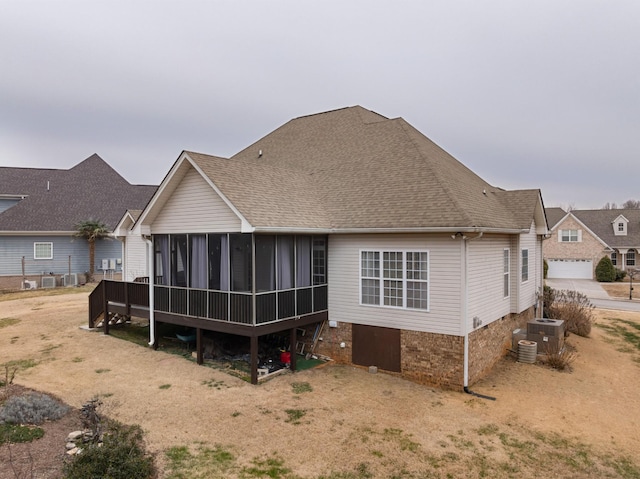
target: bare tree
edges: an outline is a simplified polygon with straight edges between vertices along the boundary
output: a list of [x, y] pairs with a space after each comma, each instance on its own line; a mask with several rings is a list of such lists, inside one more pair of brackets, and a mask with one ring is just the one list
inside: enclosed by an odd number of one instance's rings
[[621, 206], [622, 209], [640, 209], [640, 200], [628, 199], [630, 200], [625, 201]]

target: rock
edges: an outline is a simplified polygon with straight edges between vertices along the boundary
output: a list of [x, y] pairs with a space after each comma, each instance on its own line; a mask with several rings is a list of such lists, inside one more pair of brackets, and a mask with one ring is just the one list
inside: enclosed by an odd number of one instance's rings
[[67, 442], [66, 445], [66, 450], [70, 450], [76, 447], [76, 446], [75, 442]]
[[74, 449], [67, 450], [66, 454], [70, 456], [76, 455], [77, 454], [79, 449], [76, 447], [72, 448]]
[[81, 437], [84, 433], [84, 431], [75, 431], [68, 434], [67, 441], [74, 441]]

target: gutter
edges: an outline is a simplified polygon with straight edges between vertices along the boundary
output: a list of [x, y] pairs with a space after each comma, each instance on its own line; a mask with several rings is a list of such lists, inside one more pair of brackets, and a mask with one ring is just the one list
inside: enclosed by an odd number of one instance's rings
[[148, 346], [154, 346], [155, 342], [155, 330], [154, 299], [154, 282], [155, 278], [154, 265], [154, 255], [153, 242], [146, 236], [142, 236], [147, 245], [148, 255], [147, 262], [148, 266], [149, 282], [149, 324], [150, 328], [149, 333], [149, 339]]
[[488, 400], [496, 400], [496, 398], [473, 392], [469, 388], [469, 334], [467, 317], [468, 315], [468, 297], [469, 293], [468, 288], [468, 242], [481, 239], [485, 231], [479, 231], [476, 237], [469, 238], [461, 234], [464, 261], [463, 266], [463, 284], [464, 292], [463, 311], [464, 347], [463, 372], [463, 389], [465, 393]]

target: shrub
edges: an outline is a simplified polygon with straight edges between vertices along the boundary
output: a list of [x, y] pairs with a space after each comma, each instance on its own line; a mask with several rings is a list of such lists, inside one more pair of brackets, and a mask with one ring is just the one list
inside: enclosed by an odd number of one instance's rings
[[553, 344], [548, 344], [545, 352], [546, 358], [546, 363], [551, 367], [557, 370], [570, 370], [571, 365], [575, 359], [575, 352], [565, 347], [560, 348]]
[[546, 279], [547, 279], [548, 271], [549, 266], [546, 260], [547, 259], [543, 260], [543, 278]]
[[46, 420], [56, 420], [61, 418], [68, 412], [69, 408], [65, 405], [45, 394], [39, 393], [31, 393], [23, 395], [10, 397], [0, 409], [0, 422], [4, 422], [14, 424], [32, 424], [37, 425], [41, 424]]
[[[593, 306], [590, 302], [587, 296], [576, 291], [563, 291], [552, 290], [547, 293], [545, 288], [545, 317], [556, 319], [560, 319], [565, 321], [565, 331], [573, 333], [583, 337], [588, 337], [591, 331], [593, 320]], [[546, 301], [548, 296], [550, 300], [548, 304]]]
[[552, 314], [550, 311], [555, 301], [555, 294], [556, 290], [555, 290], [550, 287], [545, 285], [543, 289], [543, 317], [548, 318], [553, 318]]
[[602, 282], [612, 282], [616, 280], [616, 271], [611, 260], [608, 256], [604, 256], [598, 263], [595, 270], [596, 276], [597, 281]]
[[615, 271], [616, 275], [615, 280], [617, 282], [622, 281], [626, 278], [627, 274], [627, 272], [623, 270], [619, 269], [616, 268]]
[[103, 439], [103, 444], [93, 443], [85, 447], [81, 454], [74, 456], [73, 460], [64, 465], [65, 479], [83, 479], [98, 478], [121, 479], [147, 479], [155, 477], [156, 473], [152, 456], [146, 452], [142, 429], [138, 425], [129, 426], [121, 424], [115, 421], [109, 421]]

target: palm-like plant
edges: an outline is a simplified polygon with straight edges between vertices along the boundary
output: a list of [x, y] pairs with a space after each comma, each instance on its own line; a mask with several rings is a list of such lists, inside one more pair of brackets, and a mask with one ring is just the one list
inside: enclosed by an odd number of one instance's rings
[[89, 276], [86, 280], [93, 283], [95, 256], [95, 244], [96, 240], [103, 238], [109, 235], [110, 231], [105, 224], [98, 220], [89, 219], [78, 223], [74, 226], [76, 231], [75, 236], [85, 238], [89, 245]]

